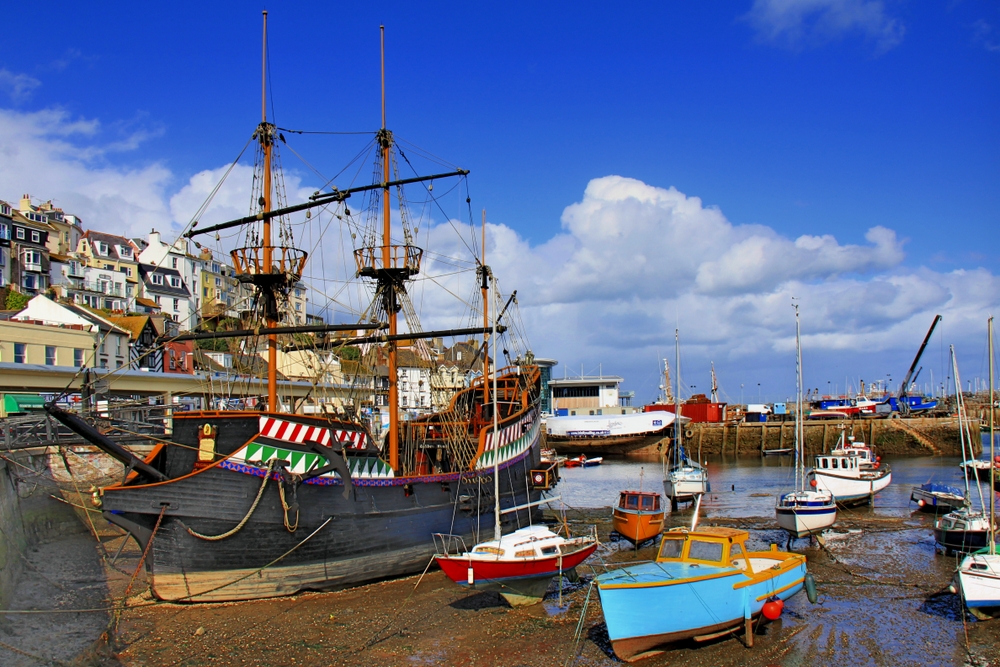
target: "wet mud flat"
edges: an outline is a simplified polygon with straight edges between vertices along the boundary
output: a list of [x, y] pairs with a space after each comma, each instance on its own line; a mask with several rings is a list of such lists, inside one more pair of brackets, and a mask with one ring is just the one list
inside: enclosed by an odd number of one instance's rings
[[[157, 603], [149, 593], [141, 570], [133, 579], [141, 555], [135, 544], [106, 524], [96, 527], [101, 543], [85, 534], [39, 546], [18, 590], [16, 611], [50, 610], [60, 613], [0, 613], [0, 665], [15, 667], [34, 665], [183, 666], [206, 665], [379, 665], [600, 666], [622, 664], [611, 652], [592, 575], [617, 562], [652, 559], [654, 546], [639, 549], [608, 539], [610, 510], [572, 511], [571, 524], [598, 524], [603, 545], [594, 558], [581, 568], [579, 583], [563, 582], [561, 601], [555, 582], [543, 604], [515, 609], [494, 594], [467, 592], [446, 579], [440, 571], [341, 591], [249, 602], [187, 605]], [[745, 647], [742, 633], [701, 644], [682, 644], [635, 664], [651, 666], [943, 665], [1000, 666], [1000, 620], [980, 622], [963, 613], [958, 597], [946, 591], [957, 559], [935, 554], [929, 516], [885, 518], [859, 510], [841, 517], [836, 532], [821, 543], [798, 540], [791, 547], [806, 554], [820, 590], [819, 604], [811, 605], [802, 592], [787, 603], [781, 620], [758, 627], [753, 649]], [[752, 548], [784, 547], [786, 538], [769, 517], [745, 519], [706, 519], [702, 523], [749, 529]], [[667, 519], [674, 526], [691, 521], [686, 512]]]

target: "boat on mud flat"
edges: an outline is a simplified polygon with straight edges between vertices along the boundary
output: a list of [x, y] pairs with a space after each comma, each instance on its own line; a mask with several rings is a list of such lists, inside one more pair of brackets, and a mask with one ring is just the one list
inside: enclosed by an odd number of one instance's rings
[[798, 304], [794, 304], [796, 320], [796, 341], [797, 399], [795, 419], [795, 447], [796, 451], [795, 472], [796, 487], [794, 491], [779, 496], [775, 509], [777, 523], [793, 537], [798, 538], [806, 537], [818, 533], [834, 524], [837, 517], [837, 506], [834, 496], [829, 490], [811, 489], [806, 487], [805, 480], [802, 421], [803, 408], [802, 369], [802, 361], [800, 335], [799, 308]]
[[612, 530], [616, 532], [623, 538], [637, 545], [641, 544], [657, 536], [663, 531], [665, 511], [659, 493], [644, 491], [636, 491], [626, 490], [621, 492], [618, 500], [612, 511]]
[[520, 529], [496, 539], [477, 544], [472, 550], [466, 549], [464, 543], [449, 535], [434, 535], [440, 546], [434, 559], [448, 578], [461, 586], [476, 590], [497, 592], [513, 606], [523, 606], [537, 603], [542, 600], [551, 581], [555, 576], [564, 575], [576, 580], [575, 567], [592, 555], [599, 545], [594, 527], [587, 536], [568, 537], [555, 533], [546, 526], [537, 525]]
[[595, 578], [611, 644], [618, 659], [631, 662], [663, 652], [668, 644], [686, 640], [703, 641], [718, 638], [744, 629], [748, 646], [753, 644], [754, 621], [763, 615], [772, 620], [780, 616], [783, 602], [807, 586], [811, 600], [815, 600], [815, 586], [808, 574], [805, 555], [781, 551], [774, 544], [769, 551], [748, 551], [746, 544], [749, 536], [746, 531], [720, 527], [707, 527], [692, 531], [682, 529], [665, 532], [655, 561], [613, 569]]
[[891, 471], [888, 465], [883, 466], [877, 460], [870, 469], [862, 458], [853, 454], [832, 452], [828, 454], [816, 455], [815, 464], [807, 473], [807, 481], [813, 489], [830, 491], [839, 505], [854, 505], [870, 503], [876, 494], [886, 488], [891, 483]]
[[[498, 524], [507, 532], [530, 524], [530, 505], [542, 496], [531, 475], [540, 462], [540, 370], [525, 342], [506, 322], [517, 315], [513, 294], [501, 309], [504, 297], [484, 257], [469, 258], [464, 267], [472, 287], [450, 314], [454, 324], [482, 321], [484, 325], [427, 332], [419, 325], [408, 285], [418, 274], [430, 283], [455, 272], [456, 257], [439, 266], [412, 243], [419, 213], [407, 206], [402, 186], [467, 176], [467, 170], [398, 179], [398, 172], [422, 164], [414, 155], [399, 160], [396, 138], [386, 127], [384, 91], [382, 127], [367, 137], [363, 153], [375, 157], [374, 184], [320, 191], [303, 203], [286, 206], [276, 150], [294, 135], [267, 120], [265, 94], [261, 121], [253, 133], [257, 154], [249, 216], [217, 225], [189, 228], [184, 238], [235, 238], [232, 254], [238, 281], [254, 291], [250, 328], [185, 334], [171, 339], [229, 338], [267, 360], [267, 402], [262, 411], [195, 410], [173, 414], [173, 432], [142, 459], [123, 449], [85, 418], [48, 404], [49, 414], [132, 469], [125, 481], [99, 489], [102, 516], [131, 535], [140, 545], [153, 595], [160, 600], [193, 602], [253, 599], [346, 587], [422, 571], [435, 552], [433, 533], [453, 533], [476, 543], [482, 524]], [[377, 398], [365, 382], [344, 385], [336, 413], [305, 415], [286, 411], [297, 402], [279, 394], [277, 351], [326, 349], [330, 342], [319, 334], [341, 332], [334, 345], [356, 351], [360, 367], [387, 366], [389, 379], [383, 394], [389, 425], [365, 419], [362, 408]], [[417, 349], [431, 338], [466, 339], [482, 335], [477, 358], [484, 364], [479, 378], [413, 419], [403, 419], [397, 379], [402, 341], [412, 341]], [[352, 262], [329, 262], [324, 282], [350, 283], [373, 301], [357, 304], [358, 322], [334, 325], [284, 326], [290, 291], [300, 284], [307, 257], [293, 242], [304, 226], [354, 249]], [[491, 336], [489, 309], [502, 319]], [[501, 300], [490, 307], [486, 293], [490, 285]], [[303, 210], [313, 214], [293, 225], [290, 216]], [[265, 47], [262, 90], [267, 91]], [[316, 380], [317, 394], [330, 387]], [[499, 365], [500, 349], [509, 365]]]
[[938, 482], [930, 482], [913, 488], [911, 492], [910, 501], [916, 503], [919, 511], [937, 513], [953, 511], [967, 505], [968, 501], [959, 487]]

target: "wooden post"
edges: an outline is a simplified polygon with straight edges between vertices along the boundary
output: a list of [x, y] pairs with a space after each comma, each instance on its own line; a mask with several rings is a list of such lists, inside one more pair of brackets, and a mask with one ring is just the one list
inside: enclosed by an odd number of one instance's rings
[[753, 648], [754, 642], [753, 621], [751, 617], [747, 617], [745, 620], [745, 629], [747, 648]]
[[826, 454], [827, 450], [827, 430], [828, 424], [824, 423], [823, 426], [822, 441], [822, 445], [821, 452]]
[[779, 434], [779, 449], [782, 449], [784, 445], [784, 430], [785, 424], [786, 423], [782, 422]]
[[767, 426], [766, 423], [761, 422], [761, 432], [760, 445], [761, 455], [762, 457], [764, 452], [765, 446]]
[[727, 440], [728, 424], [725, 422], [723, 422], [723, 428], [722, 441], [721, 452], [724, 457]]
[[698, 446], [698, 455], [699, 463], [703, 463], [702, 454], [702, 443], [704, 435], [705, 424], [699, 424], [698, 431], [699, 431]]
[[734, 455], [738, 454], [739, 438], [740, 426], [738, 422], [736, 425], [736, 430], [734, 446]]

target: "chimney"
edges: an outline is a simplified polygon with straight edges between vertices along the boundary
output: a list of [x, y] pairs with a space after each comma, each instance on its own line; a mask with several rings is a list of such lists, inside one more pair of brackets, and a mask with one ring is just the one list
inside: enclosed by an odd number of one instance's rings
[[31, 199], [30, 194], [23, 194], [20, 203], [20, 212], [25, 213], [33, 210], [31, 203]]

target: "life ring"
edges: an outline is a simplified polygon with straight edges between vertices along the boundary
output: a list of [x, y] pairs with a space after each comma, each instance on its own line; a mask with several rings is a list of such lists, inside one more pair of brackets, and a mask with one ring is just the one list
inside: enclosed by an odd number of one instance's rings
[[533, 484], [538, 485], [544, 484], [545, 480], [545, 473], [540, 471], [535, 471], [533, 474]]
[[694, 433], [695, 432], [691, 429], [687, 429], [684, 433], [685, 437], [689, 438], [693, 437]]

